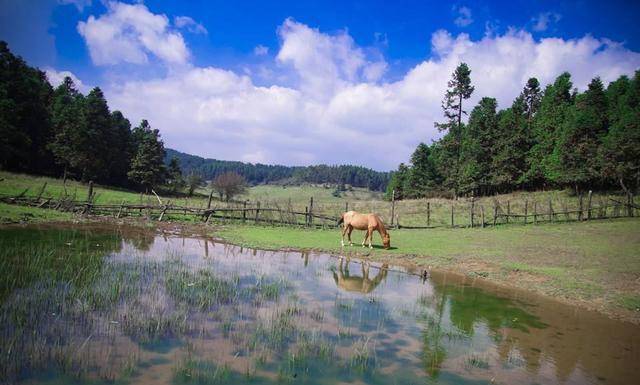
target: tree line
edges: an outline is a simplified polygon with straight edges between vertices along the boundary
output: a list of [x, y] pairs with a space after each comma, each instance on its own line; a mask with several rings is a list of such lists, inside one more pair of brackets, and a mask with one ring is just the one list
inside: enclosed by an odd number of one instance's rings
[[631, 79], [624, 75], [605, 86], [599, 77], [594, 78], [584, 92], [578, 92], [573, 86], [570, 73], [564, 72], [542, 90], [537, 78], [530, 78], [509, 108], [499, 110], [496, 98], [483, 97], [471, 111], [465, 124], [463, 117], [467, 115], [465, 102], [474, 92], [470, 68], [462, 62], [454, 71], [442, 103], [444, 120], [435, 125], [445, 135], [430, 144], [420, 143], [412, 155], [408, 164], [401, 163], [392, 176], [385, 194], [390, 199], [394, 190], [396, 199], [438, 196], [485, 195], [510, 192], [518, 189], [571, 188], [578, 193], [584, 189], [620, 189], [628, 195], [640, 188], [640, 71], [636, 71]]
[[230, 172], [235, 172], [244, 177], [249, 184], [284, 183], [298, 184], [303, 183], [318, 183], [347, 184], [358, 187], [365, 187], [373, 190], [384, 191], [389, 180], [389, 173], [375, 171], [361, 166], [343, 165], [336, 166], [320, 165], [302, 167], [296, 166], [271, 165], [246, 163], [237, 161], [228, 161], [205, 158], [176, 151], [171, 149], [167, 149], [165, 160], [168, 164], [172, 158], [177, 158], [185, 174], [195, 173], [208, 180], [214, 180], [217, 176]]
[[93, 88], [86, 96], [80, 92], [69, 76], [58, 87], [53, 88], [42, 71], [26, 64], [23, 59], [12, 54], [6, 42], [0, 42], [0, 169], [55, 176], [72, 177], [85, 181], [90, 180], [109, 185], [150, 189], [156, 186], [169, 184], [182, 175], [178, 164], [174, 164], [167, 168], [164, 163], [165, 148], [158, 130], [152, 128], [146, 119], [132, 129], [131, 124], [120, 111], [110, 111], [103, 93], [99, 87]]

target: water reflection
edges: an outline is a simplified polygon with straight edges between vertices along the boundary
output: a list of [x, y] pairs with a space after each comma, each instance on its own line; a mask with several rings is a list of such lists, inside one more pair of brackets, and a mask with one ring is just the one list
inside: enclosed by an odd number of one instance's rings
[[[634, 382], [640, 340], [639, 328], [512, 289], [503, 289], [469, 277], [433, 272], [427, 282], [384, 266], [308, 252], [275, 252], [242, 248], [206, 239], [161, 235], [129, 228], [84, 226], [68, 228], [13, 228], [0, 230], [0, 245], [9, 274], [2, 274], [4, 293], [0, 310], [0, 377], [47, 383], [41, 373], [55, 373], [55, 382], [73, 377], [137, 383], [213, 382], [222, 383], [278, 383], [294, 381], [312, 384], [345, 383], [386, 384], [520, 383], [621, 384]], [[56, 251], [50, 258], [24, 253], [26, 246], [40, 245]], [[36, 265], [38, 274], [26, 273]]]
[[388, 265], [384, 264], [373, 279], [369, 279], [369, 272], [370, 264], [367, 262], [360, 263], [362, 271], [362, 276], [351, 275], [349, 270], [350, 258], [346, 258], [346, 264], [344, 264], [345, 258], [341, 257], [339, 263], [338, 269], [332, 269], [334, 281], [338, 287], [347, 291], [356, 292], [367, 294], [371, 292], [387, 277]]

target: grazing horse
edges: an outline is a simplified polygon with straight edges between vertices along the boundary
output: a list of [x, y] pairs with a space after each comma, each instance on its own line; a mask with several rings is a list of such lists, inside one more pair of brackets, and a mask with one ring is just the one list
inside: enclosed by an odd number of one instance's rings
[[388, 264], [383, 264], [378, 273], [373, 279], [369, 278], [369, 263], [365, 262], [362, 262], [362, 276], [352, 276], [349, 272], [349, 265], [350, 261], [347, 257], [346, 266], [343, 266], [343, 258], [340, 258], [339, 267], [337, 271], [333, 270], [333, 277], [337, 286], [347, 291], [358, 292], [365, 294], [369, 293], [375, 289], [387, 275], [388, 268]]
[[351, 234], [352, 230], [354, 229], [367, 231], [362, 244], [363, 248], [368, 238], [369, 241], [368, 246], [372, 249], [372, 235], [374, 230], [378, 231], [382, 239], [385, 250], [390, 248], [390, 237], [384, 226], [383, 222], [379, 216], [375, 214], [363, 214], [353, 211], [349, 211], [342, 214], [340, 219], [338, 221], [338, 225], [343, 224], [341, 245], [344, 246], [344, 237], [346, 233], [348, 236], [349, 243], [352, 247]]

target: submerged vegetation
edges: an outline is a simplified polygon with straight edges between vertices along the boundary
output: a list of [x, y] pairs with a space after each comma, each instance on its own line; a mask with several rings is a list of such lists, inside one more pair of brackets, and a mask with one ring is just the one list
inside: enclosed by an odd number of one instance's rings
[[[537, 377], [520, 366], [502, 366], [499, 362], [515, 362], [515, 354], [498, 357], [485, 353], [487, 346], [530, 351], [526, 336], [543, 337], [550, 325], [521, 304], [471, 287], [444, 282], [422, 283], [415, 277], [385, 271], [381, 284], [367, 295], [343, 290], [334, 280], [335, 262], [330, 258], [271, 254], [224, 245], [201, 246], [207, 239], [154, 238], [139, 230], [89, 225], [82, 227], [6, 228], [0, 237], [2, 293], [0, 311], [0, 377], [10, 383], [26, 380], [38, 383], [48, 376], [70, 381], [126, 383], [155, 371], [178, 384], [197, 383], [217, 384], [306, 382], [315, 384], [360, 382], [374, 384], [423, 383], [425, 374], [443, 384], [488, 381], [487, 368], [529, 378]], [[607, 377], [627, 378], [629, 370], [614, 374], [606, 372]], [[634, 344], [623, 335], [602, 337]], [[357, 280], [360, 269], [353, 266], [350, 276]], [[533, 366], [533, 357], [518, 358]], [[590, 376], [597, 369], [581, 369]]]

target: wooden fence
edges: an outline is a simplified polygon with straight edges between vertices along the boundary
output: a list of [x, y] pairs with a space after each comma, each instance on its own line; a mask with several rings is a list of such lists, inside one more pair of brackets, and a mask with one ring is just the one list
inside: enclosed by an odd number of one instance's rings
[[380, 213], [389, 228], [424, 229], [442, 227], [483, 227], [518, 223], [527, 225], [548, 222], [577, 221], [638, 216], [640, 207], [634, 203], [633, 196], [626, 197], [626, 203], [619, 199], [599, 197], [599, 202], [595, 204], [591, 193], [580, 197], [570, 205], [566, 201], [548, 200], [544, 202], [532, 200], [502, 201], [495, 199], [491, 201], [474, 199], [453, 201], [437, 200], [349, 202], [317, 204], [311, 197], [308, 205], [296, 207], [289, 202], [254, 202], [244, 201], [218, 202], [212, 206], [211, 195], [205, 207], [196, 207], [163, 202], [156, 194], [157, 204], [142, 203], [94, 204], [93, 184], [89, 183], [86, 201], [76, 201], [76, 195], [56, 198], [43, 196], [44, 186], [36, 196], [25, 197], [26, 190], [17, 196], [0, 196], [0, 202], [60, 210], [87, 215], [103, 215], [116, 217], [137, 216], [157, 220], [195, 220], [207, 223], [213, 218], [222, 221], [238, 221], [244, 223], [259, 223], [314, 227], [336, 227], [340, 213], [352, 209], [363, 212], [375, 212]]

